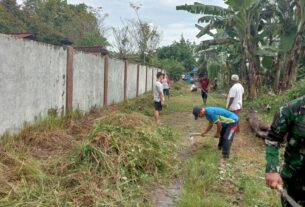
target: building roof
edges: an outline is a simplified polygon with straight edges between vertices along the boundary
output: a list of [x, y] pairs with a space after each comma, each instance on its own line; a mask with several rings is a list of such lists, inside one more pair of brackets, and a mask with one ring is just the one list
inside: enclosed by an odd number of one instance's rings
[[11, 35], [21, 38], [35, 38], [35, 35], [31, 33], [8, 33], [6, 34]]

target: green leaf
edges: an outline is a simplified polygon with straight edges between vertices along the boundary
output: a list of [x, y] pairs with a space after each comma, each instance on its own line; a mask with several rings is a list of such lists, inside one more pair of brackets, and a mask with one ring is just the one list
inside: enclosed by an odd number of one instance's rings
[[273, 59], [270, 57], [263, 57], [262, 63], [263, 67], [267, 68], [268, 69], [274, 68], [273, 67], [274, 63], [273, 65]]
[[232, 13], [232, 11], [228, 9], [218, 6], [210, 5], [206, 5], [201, 3], [195, 2], [194, 5], [186, 5], [188, 4], [177, 6], [176, 9], [179, 10], [183, 10], [187, 11], [191, 13], [198, 14], [204, 14], [221, 16], [225, 16], [229, 13]]

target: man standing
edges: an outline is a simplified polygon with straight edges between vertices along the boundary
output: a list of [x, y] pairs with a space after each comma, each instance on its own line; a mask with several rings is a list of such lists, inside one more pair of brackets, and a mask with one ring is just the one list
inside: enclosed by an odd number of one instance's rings
[[225, 164], [228, 158], [229, 158], [231, 146], [232, 145], [235, 133], [239, 119], [237, 115], [236, 114], [225, 109], [220, 107], [208, 107], [204, 108], [200, 106], [195, 106], [193, 109], [193, 114], [196, 121], [199, 117], [203, 119], [204, 115], [209, 122], [209, 124], [205, 131], [200, 135], [205, 136], [206, 136], [208, 132], [212, 129], [214, 123], [215, 125], [216, 123], [217, 129], [216, 133], [214, 136], [215, 138], [219, 138], [218, 149], [223, 151], [222, 152], [223, 157], [220, 159], [221, 164]]
[[199, 83], [201, 90], [201, 94], [204, 105], [206, 105], [207, 100], [208, 96], [209, 83], [209, 79], [207, 77], [207, 73], [204, 73], [203, 77], [202, 78], [199, 82]]
[[[266, 169], [266, 184], [272, 188], [276, 188], [284, 183], [284, 187], [289, 195], [302, 206], [305, 206], [305, 96], [292, 101], [279, 109], [275, 116], [271, 127], [265, 140], [266, 146], [266, 158], [267, 162]], [[285, 161], [280, 174], [279, 165], [279, 146], [287, 140], [284, 158]], [[292, 206], [282, 197], [282, 206], [288, 207]]]
[[[231, 77], [231, 82], [232, 80], [233, 85], [230, 89], [227, 99], [227, 109], [235, 113], [238, 117], [240, 116], [240, 112], [242, 108], [242, 102], [243, 98], [244, 90], [243, 86], [239, 83], [239, 76], [235, 74], [234, 73]], [[240, 133], [239, 124], [238, 127], [236, 131], [236, 133]]]
[[158, 72], [157, 75], [157, 79], [154, 86], [154, 108], [155, 106], [154, 116], [156, 123], [159, 124], [160, 122], [160, 111], [162, 111], [162, 107], [164, 104], [163, 86], [162, 85], [163, 74], [160, 72]]
[[162, 84], [163, 88], [163, 95], [168, 97], [169, 100], [170, 97], [170, 93], [169, 88], [170, 90], [170, 81], [167, 75], [163, 74]]

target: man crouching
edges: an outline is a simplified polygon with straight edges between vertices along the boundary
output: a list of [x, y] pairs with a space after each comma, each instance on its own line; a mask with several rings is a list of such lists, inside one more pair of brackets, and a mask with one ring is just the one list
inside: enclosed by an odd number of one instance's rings
[[224, 165], [229, 157], [230, 153], [231, 145], [232, 145], [236, 129], [237, 129], [239, 119], [237, 115], [234, 113], [223, 108], [219, 107], [207, 107], [195, 106], [193, 109], [193, 114], [196, 121], [199, 117], [203, 119], [204, 115], [209, 122], [209, 124], [205, 131], [200, 135], [205, 136], [206, 136], [208, 132], [212, 129], [214, 123], [215, 125], [216, 123], [217, 129], [216, 134], [215, 134], [214, 138], [219, 138], [218, 149], [223, 151], [222, 152], [222, 156], [223, 155], [220, 161], [220, 165]]

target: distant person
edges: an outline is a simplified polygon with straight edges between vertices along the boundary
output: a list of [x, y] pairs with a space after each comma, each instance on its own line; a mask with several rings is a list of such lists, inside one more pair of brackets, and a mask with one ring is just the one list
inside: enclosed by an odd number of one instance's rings
[[[275, 116], [271, 127], [265, 140], [266, 146], [266, 160], [267, 160], [265, 177], [267, 186], [274, 189], [284, 184], [284, 188], [291, 197], [302, 206], [305, 206], [305, 96], [287, 103], [279, 109]], [[281, 164], [279, 158], [280, 153], [279, 149], [284, 142], [285, 144], [284, 165], [280, 168]], [[282, 206], [287, 207], [292, 207], [286, 200], [282, 197]]]
[[[229, 93], [227, 99], [227, 104], [226, 108], [239, 116], [242, 109], [242, 105], [244, 90], [243, 86], [239, 83], [239, 76], [235, 74], [234, 73], [231, 77], [232, 84], [233, 84], [229, 91]], [[236, 131], [236, 133], [238, 133], [240, 132], [240, 128], [238, 124], [238, 127]]]
[[193, 109], [193, 114], [196, 121], [198, 118], [202, 118], [205, 116], [206, 118], [209, 122], [209, 124], [205, 131], [200, 135], [205, 136], [206, 136], [208, 132], [212, 129], [214, 123], [215, 124], [217, 125], [217, 130], [215, 135], [214, 136], [215, 138], [219, 138], [218, 149], [223, 151], [222, 152], [222, 156], [223, 155], [220, 161], [220, 164], [225, 164], [228, 158], [229, 158], [231, 146], [232, 145], [235, 133], [239, 119], [237, 115], [234, 113], [223, 108], [219, 107], [207, 107], [195, 106]]
[[207, 79], [207, 74], [204, 74], [202, 78], [201, 78], [199, 82], [201, 91], [201, 94], [204, 105], [206, 105], [208, 96], [209, 82], [210, 84], [208, 77]]
[[162, 82], [163, 76], [162, 72], [158, 72], [157, 75], [157, 79], [154, 85], [153, 91], [154, 93], [154, 108], [155, 106], [154, 116], [156, 123], [159, 124], [160, 122], [160, 112], [162, 111], [162, 107], [164, 104], [164, 99]]
[[197, 87], [193, 81], [190, 89], [192, 93], [193, 92], [196, 92], [197, 91]]
[[167, 75], [163, 74], [162, 84], [163, 88], [163, 92], [164, 96], [167, 96], [169, 100], [170, 96], [170, 81]]

